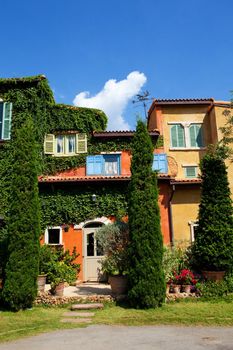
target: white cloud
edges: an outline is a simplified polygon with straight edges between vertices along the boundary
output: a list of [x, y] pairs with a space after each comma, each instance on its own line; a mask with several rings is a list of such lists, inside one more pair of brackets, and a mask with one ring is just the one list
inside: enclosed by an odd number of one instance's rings
[[146, 82], [147, 78], [144, 74], [137, 71], [134, 71], [128, 74], [127, 78], [116, 82], [116, 79], [111, 79], [106, 82], [102, 90], [95, 95], [90, 97], [90, 93], [86, 91], [77, 94], [73, 102], [75, 106], [85, 107], [96, 108], [103, 110], [106, 114], [108, 118], [108, 130], [129, 130], [129, 125], [124, 118], [123, 113], [127, 105], [132, 98], [134, 96], [139, 93], [142, 87]]

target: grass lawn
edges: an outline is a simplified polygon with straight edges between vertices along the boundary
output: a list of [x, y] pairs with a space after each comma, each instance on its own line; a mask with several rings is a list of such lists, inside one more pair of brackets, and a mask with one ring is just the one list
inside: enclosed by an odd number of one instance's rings
[[[158, 309], [142, 310], [129, 309], [125, 307], [117, 306], [113, 303], [106, 304], [104, 310], [97, 311], [93, 321], [94, 324], [120, 325], [136, 325], [140, 326], [145, 325], [188, 325], [223, 326], [233, 326], [233, 302], [222, 301], [214, 302], [207, 302], [196, 300], [185, 300], [179, 302], [169, 303]], [[15, 313], [2, 311], [0, 314], [0, 341], [7, 341], [44, 332], [67, 328], [77, 328], [81, 325], [68, 323], [66, 324], [60, 322], [63, 314], [68, 308], [55, 307], [55, 308], [40, 307], [36, 307], [31, 310], [22, 311]]]

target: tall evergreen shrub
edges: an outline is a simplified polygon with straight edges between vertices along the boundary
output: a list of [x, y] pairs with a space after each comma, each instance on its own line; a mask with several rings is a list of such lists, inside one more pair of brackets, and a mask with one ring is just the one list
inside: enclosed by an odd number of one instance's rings
[[149, 308], [161, 306], [165, 298], [165, 286], [164, 275], [162, 266], [163, 248], [163, 244], [160, 225], [160, 216], [158, 204], [158, 194], [156, 174], [152, 171], [153, 153], [153, 146], [145, 124], [141, 121], [138, 121], [136, 133], [133, 140], [131, 169], [132, 175], [129, 190], [129, 228], [130, 240], [129, 257], [130, 261], [129, 276], [129, 289], [128, 296], [132, 306], [138, 308]]
[[231, 269], [233, 264], [233, 217], [232, 202], [230, 196], [230, 191], [227, 176], [227, 170], [221, 153], [217, 151], [210, 151], [203, 158], [200, 165], [202, 173], [201, 202], [200, 200], [198, 220], [199, 222], [195, 235], [195, 240], [193, 248], [194, 261], [196, 266], [199, 270], [208, 270], [212, 271], [227, 270]]
[[37, 283], [39, 251], [39, 236], [40, 232], [39, 221], [39, 207], [38, 192], [37, 169], [37, 150], [34, 135], [33, 121], [28, 115], [27, 119], [21, 127], [15, 131], [12, 141], [12, 158], [10, 195], [9, 212], [7, 220], [8, 242], [9, 240], [8, 251], [8, 260], [5, 273], [6, 277], [3, 289], [3, 299], [5, 303], [10, 309], [17, 310], [26, 308], [31, 306], [37, 293]]

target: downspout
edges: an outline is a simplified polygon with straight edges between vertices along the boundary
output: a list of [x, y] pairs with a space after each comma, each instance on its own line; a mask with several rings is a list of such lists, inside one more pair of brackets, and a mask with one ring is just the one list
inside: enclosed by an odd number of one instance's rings
[[172, 188], [172, 190], [171, 195], [169, 201], [168, 209], [169, 213], [169, 222], [170, 230], [171, 246], [173, 249], [174, 245], [174, 231], [173, 224], [172, 207], [172, 201], [175, 191], [175, 186], [173, 183]]

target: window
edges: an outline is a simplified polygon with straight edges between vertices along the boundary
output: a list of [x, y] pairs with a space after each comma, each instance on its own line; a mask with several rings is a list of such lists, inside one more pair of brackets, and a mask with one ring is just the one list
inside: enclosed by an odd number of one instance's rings
[[88, 135], [84, 134], [72, 133], [74, 134], [67, 134], [69, 135], [64, 134], [60, 135], [48, 134], [45, 137], [44, 146], [44, 150], [45, 154], [49, 154], [57, 156], [70, 156], [81, 153], [87, 153], [87, 136]]
[[185, 140], [184, 127], [180, 124], [176, 124], [171, 127], [171, 146], [175, 148], [180, 148], [185, 147]]
[[50, 227], [52, 228], [47, 228], [45, 232], [45, 243], [49, 245], [61, 245], [62, 243], [62, 231], [61, 227]]
[[170, 123], [171, 125], [170, 129], [171, 145], [172, 148], [178, 148], [176, 149], [183, 148], [200, 148], [204, 146], [203, 137], [203, 131], [202, 124], [198, 123], [183, 122], [181, 123]]
[[156, 154], [152, 155], [154, 156], [152, 168], [152, 170], [158, 171], [160, 173], [167, 173], [168, 171], [167, 155], [165, 154]]
[[87, 175], [103, 175], [110, 176], [119, 175], [120, 173], [120, 154], [100, 154], [102, 155], [88, 156], [86, 159], [86, 171]]
[[189, 222], [190, 228], [190, 238], [191, 242], [194, 242], [196, 233], [196, 231], [198, 227], [199, 226], [198, 221], [191, 221]]
[[191, 124], [189, 128], [190, 146], [193, 147], [199, 147], [197, 148], [203, 147], [203, 142], [202, 129], [201, 124]]
[[186, 178], [196, 178], [197, 176], [197, 166], [183, 166], [184, 170], [184, 174]]
[[5, 140], [11, 139], [10, 138], [11, 125], [12, 111], [12, 103], [8, 102], [0, 102], [0, 139]]

